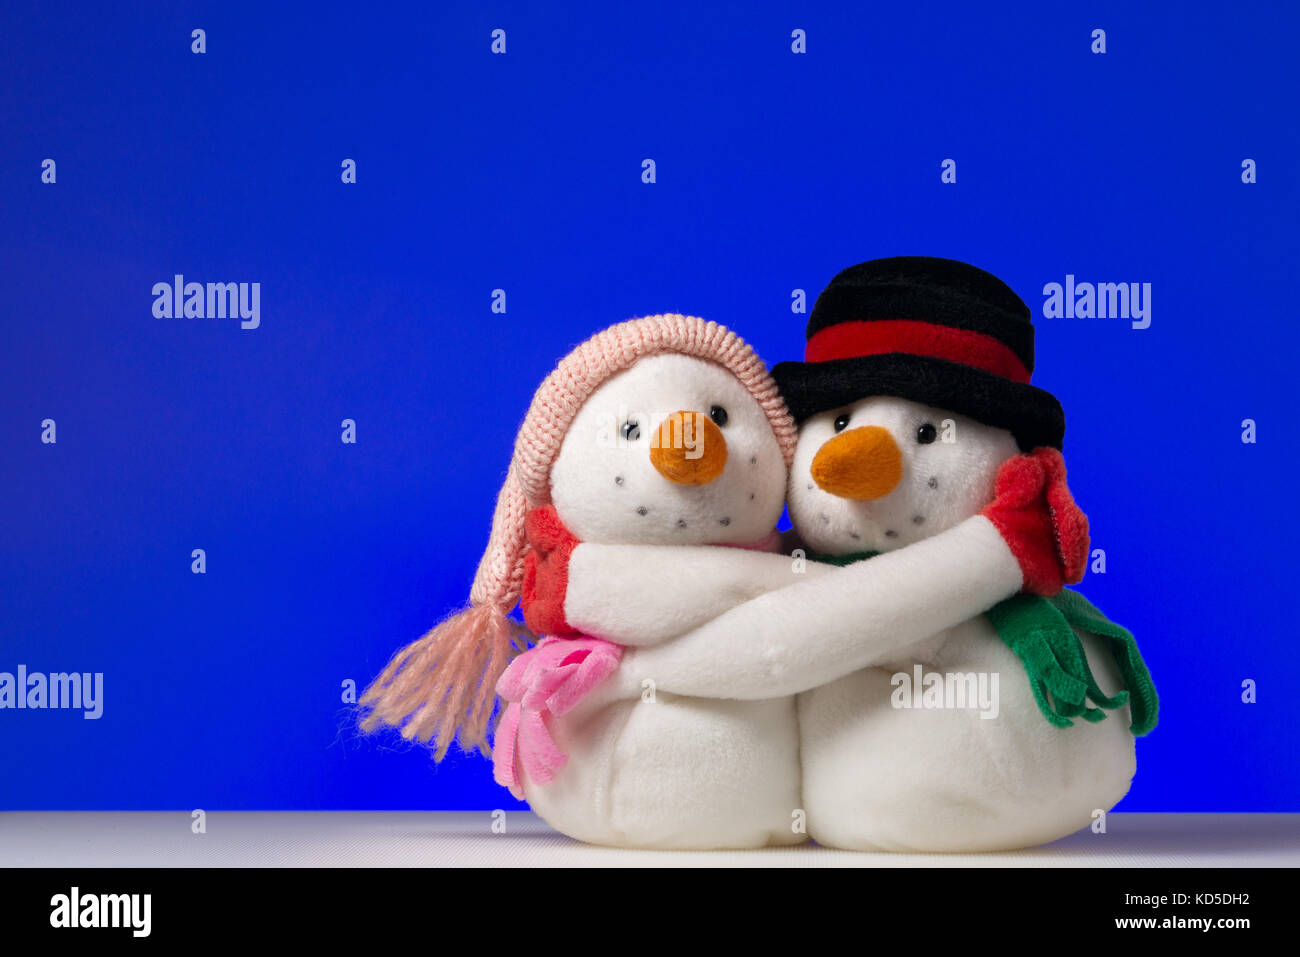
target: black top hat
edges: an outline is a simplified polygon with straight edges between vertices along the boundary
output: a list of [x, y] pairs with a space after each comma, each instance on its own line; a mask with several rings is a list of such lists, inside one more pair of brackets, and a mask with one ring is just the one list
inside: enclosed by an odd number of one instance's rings
[[1005, 284], [990, 273], [960, 261], [930, 257], [894, 257], [868, 261], [841, 271], [819, 295], [808, 322], [805, 362], [780, 362], [771, 371], [796, 421], [875, 395], [894, 396], [957, 412], [980, 422], [1012, 432], [1022, 450], [1048, 446], [1061, 449], [1065, 426], [1063, 408], [1053, 395], [1029, 384], [1035, 358], [1030, 308]]

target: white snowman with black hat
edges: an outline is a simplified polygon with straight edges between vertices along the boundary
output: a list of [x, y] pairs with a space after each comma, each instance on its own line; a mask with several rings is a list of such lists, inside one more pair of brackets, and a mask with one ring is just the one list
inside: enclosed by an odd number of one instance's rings
[[[819, 296], [809, 322], [805, 361], [778, 364], [772, 372], [800, 428], [787, 501], [793, 525], [814, 558], [844, 566], [903, 549], [983, 514], [1015, 549], [1025, 514], [989, 504], [1046, 494], [1057, 555], [1020, 554], [1013, 564], [992, 553], [970, 556], [1019, 594], [958, 625], [886, 652], [867, 667], [798, 696], [804, 805], [812, 838], [841, 848], [922, 851], [1000, 850], [1045, 843], [1085, 827], [1125, 796], [1135, 769], [1134, 738], [1155, 726], [1156, 693], [1131, 635], [1063, 585], [1080, 580], [1088, 553], [1086, 520], [1070, 499], [1061, 454], [1065, 416], [1055, 396], [1030, 384], [1034, 353], [1029, 307], [1002, 281], [971, 264], [931, 257], [893, 257], [843, 269]], [[915, 591], [915, 608], [961, 600], [929, 580], [897, 584]], [[864, 611], [848, 597], [840, 610], [847, 628]]]

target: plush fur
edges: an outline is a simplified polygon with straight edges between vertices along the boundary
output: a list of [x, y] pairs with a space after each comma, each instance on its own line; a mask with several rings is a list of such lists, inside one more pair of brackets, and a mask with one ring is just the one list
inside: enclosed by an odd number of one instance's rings
[[[548, 821], [585, 840], [642, 846], [717, 847], [793, 841], [788, 822], [803, 808], [811, 835], [822, 843], [863, 850], [997, 850], [1042, 843], [1078, 829], [1123, 797], [1135, 767], [1127, 707], [1099, 722], [1059, 728], [1043, 719], [1020, 663], [981, 614], [1022, 587], [1049, 592], [1080, 571], [1087, 524], [1070, 502], [1059, 457], [1020, 459], [995, 488], [1000, 466], [1020, 452], [1062, 447], [1065, 415], [1055, 397], [1032, 386], [1033, 332], [1029, 309], [1003, 282], [971, 265], [925, 256], [862, 263], [839, 274], [817, 300], [808, 328], [810, 362], [781, 364], [772, 371], [801, 430], [790, 478], [789, 509], [798, 533], [812, 549], [832, 555], [884, 553], [782, 586], [782, 571], [763, 556], [719, 556], [714, 549], [573, 550], [564, 613], [568, 623], [630, 647], [617, 669], [581, 706], [553, 723], [556, 738], [573, 757], [563, 776], [528, 797]], [[737, 486], [763, 473], [734, 472], [735, 449], [719, 481], [643, 501], [655, 487], [642, 468], [618, 468], [615, 493], [606, 456], [578, 451], [593, 423], [580, 421], [552, 473], [559, 515], [585, 543], [662, 546], [748, 539], [708, 537], [713, 522], [736, 533]], [[900, 708], [892, 692], [917, 670], [998, 678], [997, 717], [970, 707]], [[837, 439], [842, 415], [850, 428], [886, 432], [902, 462], [871, 455], [817, 457]], [[727, 386], [709, 379], [693, 404], [677, 402], [685, 377], [659, 393], [636, 367], [634, 400], [654, 395], [665, 409], [705, 409]], [[1087, 636], [1081, 636], [1093, 673], [1106, 694], [1118, 689], [1116, 670]], [[1048, 516], [1024, 505], [1046, 486]]]
[[[785, 463], [768, 418], [743, 384], [718, 364], [687, 356], [668, 354], [643, 359], [602, 385], [581, 407], [565, 436], [551, 473], [551, 499], [565, 525], [580, 541], [625, 544], [749, 543], [770, 532], [780, 517], [786, 477]], [[727, 410], [727, 424], [719, 429], [728, 450], [722, 475], [707, 484], [684, 484], [667, 480], [651, 463], [652, 437], [666, 417], [679, 410], [708, 414], [715, 405]], [[633, 438], [624, 437], [623, 426], [631, 421], [636, 427]]]
[[[465, 747], [484, 747], [487, 722], [497, 703], [496, 687], [511, 666], [510, 649], [534, 638], [508, 615], [521, 598], [528, 554], [527, 519], [530, 511], [552, 505], [553, 469], [563, 450], [571, 476], [611, 477], [638, 499], [635, 539], [649, 542], [670, 534], [675, 541], [753, 541], [780, 512], [782, 476], [796, 445], [795, 425], [761, 359], [735, 333], [715, 323], [676, 313], [631, 319], [602, 330], [570, 351], [538, 387], [518, 431], [511, 460], [495, 504], [489, 537], [469, 591], [469, 607], [453, 615], [397, 653], [382, 674], [368, 687], [359, 704], [362, 729], [393, 726], [434, 749], [435, 760], [441, 760], [453, 739]], [[671, 484], [646, 478], [646, 455], [621, 455], [635, 470], [629, 477], [620, 470], [620, 454], [643, 438], [640, 429], [621, 432], [619, 418], [633, 412], [647, 436], [658, 420], [661, 399], [700, 405], [691, 414], [712, 416], [725, 429], [724, 399], [738, 411], [730, 436], [749, 468], [726, 469], [700, 492], [672, 494]], [[565, 481], [574, 494], [562, 505], [580, 531], [598, 541], [602, 532], [628, 532], [605, 485], [598, 490]], [[586, 404], [604, 386], [601, 409]], [[642, 404], [619, 409], [617, 399], [630, 397]], [[569, 433], [581, 411], [588, 414], [574, 436]], [[667, 388], [656, 393], [656, 374], [667, 378]], [[535, 730], [541, 715], [529, 715], [525, 727]], [[593, 415], [608, 415], [608, 421], [593, 423]], [[757, 428], [756, 409], [767, 427]]]
[[[779, 363], [772, 371], [793, 416], [800, 422], [820, 412], [870, 396], [891, 396], [952, 410], [993, 427], [1010, 431], [1024, 452], [1040, 446], [1062, 447], [1065, 417], [1056, 397], [1027, 383], [1034, 366], [1034, 332], [1028, 307], [1005, 283], [981, 269], [959, 261], [930, 257], [894, 257], [857, 264], [838, 273], [818, 298], [807, 326], [808, 361]], [[855, 348], [857, 337], [898, 338], [905, 325], [907, 333], [888, 351]]]
[[836, 275], [816, 300], [807, 328], [808, 337], [841, 322], [907, 319], [922, 319], [950, 327], [975, 332], [1006, 342], [1030, 372], [1034, 365], [1034, 340], [1029, 308], [1011, 288], [988, 272], [969, 264], [945, 258], [906, 256], [873, 260], [846, 268]]
[[818, 450], [811, 467], [811, 474], [816, 485], [833, 494], [856, 500], [869, 500], [883, 497], [895, 488], [902, 475], [902, 453], [892, 436], [880, 427], [870, 426], [849, 429], [837, 435]]
[[[570, 760], [553, 783], [527, 790], [529, 802], [554, 827], [587, 841], [630, 846], [687, 848], [740, 847], [799, 842], [805, 835], [791, 828], [803, 806], [794, 695], [854, 671], [929, 633], [958, 622], [1019, 589], [1020, 568], [988, 521], [978, 516], [927, 543], [845, 569], [736, 549], [578, 545], [572, 555], [565, 617], [580, 630], [643, 646], [626, 651], [620, 669], [575, 710], [551, 722], [551, 732]], [[930, 600], [940, 580], [949, 588], [947, 601]], [[678, 636], [646, 647], [667, 632]], [[592, 583], [614, 584], [613, 593]]]
[[525, 783], [525, 794], [532, 808], [555, 829], [585, 842], [615, 846], [666, 849], [751, 848], [802, 843], [808, 834], [793, 827], [795, 810], [801, 807], [799, 747], [794, 698], [741, 701], [678, 696], [662, 691], [644, 699], [639, 689], [635, 696], [615, 702], [595, 695], [549, 725], [555, 742], [570, 757], [553, 782], [539, 786]]
[[[886, 397], [871, 397], [815, 415], [802, 424], [788, 491], [789, 512], [801, 537], [814, 551], [836, 555], [867, 551], [890, 551], [933, 536], [980, 512], [993, 498], [997, 466], [1017, 453], [1016, 443], [1008, 434], [947, 410]], [[872, 502], [861, 502], [835, 494], [819, 485], [814, 475], [814, 461], [824, 448], [856, 429], [873, 426], [888, 432], [902, 454], [902, 479], [888, 495]], [[935, 441], [923, 445], [918, 436], [923, 425], [935, 427]], [[835, 420], [846, 415], [849, 423], [843, 432], [835, 432]]]
[[[799, 582], [799, 563], [783, 557], [691, 549], [579, 545], [572, 554], [566, 617], [582, 630], [630, 645], [617, 672], [558, 727], [558, 736], [574, 756], [562, 777], [535, 797], [590, 840], [651, 846], [743, 846], [732, 842], [789, 839], [780, 829], [791, 813], [781, 803], [795, 794], [812, 836], [821, 843], [862, 850], [995, 850], [1041, 843], [1077, 830], [1124, 796], [1135, 767], [1127, 707], [1099, 723], [1060, 729], [1047, 723], [1036, 708], [1022, 666], [980, 614], [1021, 588], [1024, 575], [1011, 547], [981, 511], [990, 503], [999, 466], [1016, 452], [1011, 434], [927, 407], [879, 396], [850, 406], [851, 421], [888, 429], [904, 453], [903, 477], [895, 491], [872, 503], [837, 499], [818, 490], [807, 465], [834, 431], [832, 423], [806, 422], [792, 471], [789, 505], [796, 527], [813, 548], [839, 554], [877, 549], [886, 553], [839, 569], [809, 564]], [[980, 673], [999, 677], [998, 717], [986, 719], [975, 709], [898, 709], [892, 703], [896, 674], [911, 674], [918, 664], [927, 672]], [[700, 762], [731, 776], [720, 793], [734, 797], [733, 781], [755, 790], [744, 814], [699, 798], [710, 779]], [[956, 442], [907, 443], [919, 425], [933, 418], [955, 418]], [[1108, 694], [1120, 686], [1112, 662], [1083, 634], [1091, 667]], [[789, 724], [797, 716], [797, 754], [784, 753]], [[926, 515], [921, 524], [894, 522], [914, 513]], [[679, 724], [683, 711], [708, 720]], [[653, 687], [656, 704], [645, 703], [646, 688]], [[887, 537], [894, 523], [909, 533]], [[784, 706], [796, 694], [795, 716]], [[753, 711], [731, 711], [752, 700]], [[797, 788], [781, 776], [797, 773]]]
[[674, 546], [653, 547], [581, 543], [571, 557], [564, 615], [583, 633], [631, 646], [656, 645], [700, 627], [724, 612], [761, 595], [801, 581], [817, 579], [833, 570], [828, 566], [813, 562], [796, 563], [787, 555], [748, 551], [734, 548]]
[[[647, 566], [641, 555], [706, 553], [737, 569], [731, 580], [744, 582], [762, 560], [789, 562], [738, 548], [666, 547], [753, 543], [770, 533], [782, 511], [786, 465], [768, 417], [745, 387], [721, 366], [676, 354], [644, 358], [594, 391], [576, 415], [551, 471], [551, 497], [558, 521], [582, 543], [572, 550], [563, 573], [569, 593], [560, 622], [593, 636], [617, 630], [622, 643], [633, 630], [617, 620], [620, 608], [636, 607], [634, 619], [652, 638], [677, 629], [684, 600], [701, 596], [710, 580], [679, 561], [666, 570]], [[654, 848], [736, 848], [802, 842], [807, 835], [790, 827], [799, 792], [798, 740], [793, 699], [737, 701], [680, 697], [665, 692], [644, 704], [638, 680], [606, 681], [609, 688], [633, 688], [631, 694], [594, 696], [548, 722], [552, 739], [569, 761], [551, 783], [522, 782], [532, 809], [559, 831], [591, 843]], [[709, 414], [714, 405], [726, 409], [726, 420], [707, 441], [726, 440], [726, 457], [722, 473], [708, 483], [686, 484], [668, 479], [652, 463], [650, 438], [672, 412], [687, 411]], [[752, 594], [752, 586], [737, 584], [732, 593], [738, 601]]]
[[[1127, 705], [1094, 725], [1077, 720], [1071, 728], [1056, 728], [1041, 716], [1021, 664], [978, 611], [963, 620], [929, 630], [924, 638], [898, 647], [866, 668], [800, 695], [798, 705], [803, 767], [802, 790], [811, 835], [820, 843], [857, 850], [936, 851], [1009, 850], [1055, 840], [1090, 824], [1095, 813], [1108, 810], [1127, 792], [1136, 765]], [[1017, 458], [999, 479], [999, 469], [1014, 447], [1011, 434], [902, 399], [878, 397], [851, 406], [851, 423], [886, 426], [902, 444], [920, 422], [938, 415], [955, 419], [955, 442], [904, 445], [904, 478], [895, 491], [878, 501], [860, 503], [819, 494], [807, 465], [832, 432], [830, 411], [805, 422], [791, 475], [790, 514], [797, 530], [824, 551], [839, 555], [869, 548], [897, 548], [916, 535], [923, 541], [858, 564], [869, 565], [931, 545], [924, 536], [975, 511], [989, 512], [1022, 557], [1031, 588], [1058, 590], [1064, 574], [1081, 574], [1079, 544], [1086, 555], [1086, 525], [1069, 500], [1057, 454]], [[923, 673], [998, 675], [998, 717], [985, 719], [972, 708], [906, 709], [894, 707], [895, 675], [912, 675], [919, 665]], [[1072, 544], [1067, 568], [1056, 567], [1040, 514], [1016, 511], [1049, 476], [1060, 481], [1047, 502], [1066, 524], [1056, 529], [1055, 540]], [[1090, 635], [1079, 636], [1102, 690], [1110, 695], [1121, 687], [1113, 661]], [[911, 513], [926, 517], [905, 536], [901, 518]], [[934, 602], [952, 601], [944, 583], [934, 589]], [[881, 537], [881, 528], [899, 528], [897, 537]], [[1027, 550], [1022, 541], [1035, 538], [1041, 545]], [[971, 550], [973, 564], [988, 561]], [[988, 507], [996, 484], [998, 505]]]
[[570, 559], [578, 541], [561, 522], [553, 505], [532, 509], [526, 520], [526, 533], [530, 547], [525, 559], [525, 569], [521, 587], [521, 604], [528, 627], [537, 635], [567, 635], [577, 633], [564, 615], [564, 596], [568, 587]]
[[[636, 646], [611, 678], [578, 707], [548, 723], [556, 745], [570, 757], [562, 773], [546, 785], [525, 784], [526, 797], [537, 812], [557, 829], [591, 843], [687, 849], [797, 843], [806, 835], [792, 827], [802, 806], [794, 694], [847, 675], [904, 644], [961, 621], [1015, 592], [1021, 585], [1019, 566], [990, 523], [978, 517], [920, 546], [845, 570], [734, 548], [631, 545], [643, 536], [659, 543], [721, 541], [755, 501], [763, 521], [741, 525], [747, 541], [774, 519], [781, 492], [771, 493], [772, 469], [757, 417], [720, 381], [699, 389], [710, 369], [664, 357], [644, 361], [608, 383], [587, 402], [592, 417], [580, 412], [555, 464], [552, 493], [558, 520], [582, 541], [568, 554], [563, 622], [576, 631]], [[614, 447], [595, 440], [605, 405], [628, 411], [655, 402], [668, 411], [702, 406], [728, 401], [727, 470], [738, 469], [739, 482], [725, 474], [710, 485], [683, 487], [652, 471], [647, 445]], [[563, 550], [564, 534], [548, 526], [540, 530]], [[720, 507], [734, 522], [710, 522]], [[941, 586], [948, 600], [932, 600]]]
[[[644, 680], [675, 694], [748, 700], [790, 695], [817, 687], [893, 656], [942, 630], [957, 625], [1019, 591], [1022, 581], [1019, 567], [1002, 538], [986, 519], [976, 515], [953, 529], [911, 547], [813, 577], [803, 577], [796, 562], [785, 556], [787, 581], [795, 582], [722, 612], [700, 626], [660, 644], [632, 649], [625, 655], [618, 679], [596, 693], [625, 697], [638, 693]], [[674, 556], [658, 556], [649, 548], [641, 566], [650, 573], [674, 561]], [[709, 576], [726, 580], [728, 572], [716, 563]]]
[[806, 363], [778, 363], [772, 371], [792, 412], [800, 422], [817, 413], [853, 402], [865, 395], [893, 396], [961, 413], [970, 418], [1011, 432], [1023, 452], [1040, 446], [1063, 447], [1065, 427], [1064, 413], [1056, 397], [1035, 386], [1017, 383], [974, 368], [946, 360], [898, 353]]
[[[1086, 827], [1125, 796], [1136, 766], [1127, 705], [1096, 724], [1078, 721], [1070, 728], [1057, 728], [1045, 721], [1031, 697], [1022, 666], [982, 615], [976, 616], [878, 664], [799, 696], [798, 711], [803, 761], [802, 794], [811, 835], [820, 843], [850, 850], [927, 851], [998, 851], [1043, 844]], [[911, 674], [919, 663], [925, 673], [998, 675], [998, 716], [986, 720], [976, 708], [895, 709], [895, 674]], [[1103, 690], [1112, 694], [1120, 685], [1112, 659], [1090, 635], [1081, 635], [1089, 663]]]

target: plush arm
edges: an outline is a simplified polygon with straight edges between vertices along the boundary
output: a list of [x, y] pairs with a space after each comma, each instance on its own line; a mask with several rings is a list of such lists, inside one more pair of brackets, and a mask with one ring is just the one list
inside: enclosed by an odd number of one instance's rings
[[565, 618], [577, 631], [629, 646], [653, 645], [683, 634], [756, 597], [801, 582], [837, 573], [839, 569], [803, 559], [797, 562], [791, 556], [717, 546], [648, 546], [579, 544], [569, 558], [567, 592], [564, 599]]
[[[1087, 552], [1087, 520], [1070, 497], [1059, 450], [1042, 449], [1004, 462], [997, 477], [994, 500], [984, 512], [930, 539], [843, 569], [820, 569], [798, 583], [762, 594], [661, 645], [630, 648], [617, 672], [594, 697], [607, 700], [636, 696], [647, 679], [665, 691], [699, 697], [758, 699], [799, 693], [889, 658], [906, 647], [980, 614], [1023, 588], [1035, 594], [1055, 594], [1065, 581], [1078, 581]], [[677, 582], [703, 606], [710, 602], [694, 569]], [[742, 583], [751, 570], [737, 567], [743, 579], [732, 582], [729, 599], [743, 601], [748, 589], [773, 582]], [[599, 615], [599, 605], [608, 605], [608, 591], [585, 596], [579, 615]], [[682, 622], [660, 623], [660, 636]], [[649, 607], [662, 613], [662, 603], [653, 595]], [[586, 571], [603, 571], [596, 561]]]
[[801, 693], [883, 660], [907, 646], [975, 616], [1022, 589], [1022, 568], [999, 532], [986, 517], [977, 516], [929, 539], [757, 597], [658, 647], [630, 648], [606, 693], [613, 699], [639, 695], [643, 680], [653, 680], [656, 689], [678, 694], [711, 698], [762, 699]]

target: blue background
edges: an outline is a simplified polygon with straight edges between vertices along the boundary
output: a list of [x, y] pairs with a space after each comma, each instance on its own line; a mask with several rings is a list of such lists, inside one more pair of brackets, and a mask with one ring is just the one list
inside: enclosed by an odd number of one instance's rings
[[[477, 755], [433, 764], [423, 750], [356, 736], [339, 692], [345, 678], [364, 686], [393, 652], [465, 599], [518, 423], [537, 383], [572, 345], [615, 320], [662, 311], [692, 312], [737, 328], [770, 363], [801, 355], [805, 317], [791, 314], [791, 289], [816, 294], [839, 268], [877, 255], [928, 254], [966, 259], [1001, 276], [1031, 304], [1039, 331], [1037, 383], [1059, 395], [1067, 411], [1070, 481], [1109, 563], [1081, 589], [1139, 637], [1162, 696], [1161, 726], [1139, 745], [1139, 772], [1121, 810], [1300, 810], [1293, 591], [1297, 221], [1296, 14], [1264, 5], [1177, 4], [1176, 12], [1141, 12], [1122, 4], [952, 7], [922, 4], [567, 5], [457, 3], [373, 9], [362, 3], [279, 12], [271, 4], [6, 6], [0, 38], [0, 247], [4, 287], [0, 348], [0, 670], [105, 672], [105, 713], [0, 711], [0, 807], [7, 809], [514, 808]], [[261, 281], [262, 327], [243, 332], [234, 320], [154, 319], [151, 286], [179, 272], [196, 281]], [[1042, 319], [1042, 287], [1069, 272], [1086, 281], [1152, 282], [1152, 326], [1139, 332], [1122, 320]], [[191, 549], [207, 549], [207, 575], [190, 573]], [[508, 30], [507, 55], [488, 52], [495, 27]], [[57, 445], [38, 441], [43, 418], [58, 421]], [[342, 418], [358, 421], [358, 444], [340, 443]], [[958, 160], [957, 184], [940, 183], [942, 159]], [[1258, 681], [1259, 703], [1241, 704], [1241, 681]], [[190, 53], [192, 28], [207, 30], [207, 54]], [[1089, 52], [1094, 27], [1108, 31], [1105, 56]], [[790, 52], [793, 28], [807, 30], [808, 54]], [[356, 185], [339, 181], [345, 156], [358, 162]], [[1240, 182], [1245, 157], [1258, 161], [1258, 184]], [[508, 313], [490, 312], [492, 289], [506, 289]], [[44, 158], [57, 160], [57, 184], [40, 183]], [[1240, 441], [1246, 417], [1258, 420], [1258, 444]], [[657, 184], [640, 182], [645, 157], [657, 161]]]

